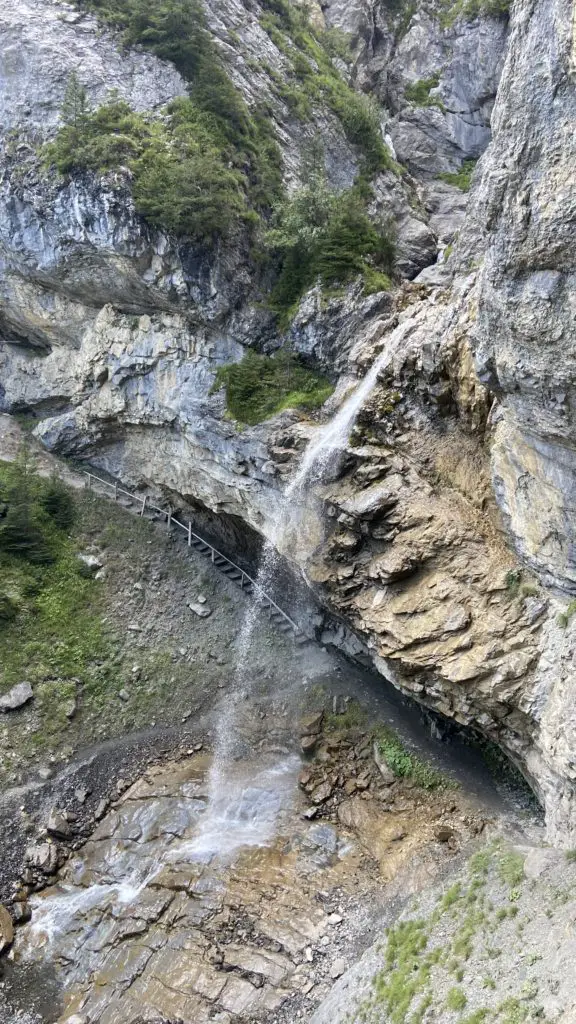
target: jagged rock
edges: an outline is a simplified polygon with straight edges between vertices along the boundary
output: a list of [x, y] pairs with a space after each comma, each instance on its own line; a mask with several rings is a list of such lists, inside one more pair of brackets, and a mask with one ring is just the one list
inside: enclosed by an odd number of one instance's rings
[[32, 911], [29, 903], [26, 900], [14, 902], [12, 909], [12, 916], [14, 923], [19, 924], [27, 923], [31, 919]]
[[396, 781], [396, 776], [381, 753], [378, 741], [374, 741], [373, 748], [373, 756], [381, 777], [385, 785], [390, 786]]
[[50, 875], [55, 873], [58, 867], [58, 848], [56, 844], [47, 842], [33, 844], [26, 848], [24, 856], [25, 862], [33, 867], [37, 868], [46, 874]]
[[447, 825], [437, 825], [434, 829], [434, 836], [439, 842], [447, 843], [455, 838], [456, 834], [453, 828]]
[[317, 735], [306, 735], [301, 738], [300, 745], [302, 752], [306, 754], [312, 753], [317, 745], [319, 741], [320, 737]]
[[49, 832], [56, 836], [67, 837], [70, 835], [70, 827], [65, 814], [55, 807], [50, 810], [48, 817], [46, 827]]
[[8, 712], [19, 709], [30, 701], [34, 696], [32, 687], [29, 682], [22, 682], [12, 687], [9, 691], [0, 698], [0, 712]]
[[345, 972], [346, 968], [346, 962], [342, 959], [336, 959], [330, 967], [329, 973], [331, 978], [335, 980], [341, 976]]
[[12, 917], [6, 908], [0, 903], [0, 954], [11, 946], [14, 938], [14, 931]]
[[98, 803], [95, 810], [94, 814], [95, 820], [101, 820], [105, 814], [109, 806], [109, 800], [102, 798]]
[[334, 788], [331, 782], [327, 780], [314, 788], [310, 794], [310, 798], [314, 804], [318, 805], [324, 803], [332, 794]]
[[322, 711], [315, 712], [305, 717], [300, 720], [299, 728], [301, 737], [305, 737], [313, 735], [317, 735], [321, 732], [324, 716], [324, 712]]
[[85, 786], [80, 786], [74, 790], [74, 796], [78, 803], [84, 804], [91, 792], [89, 788]]

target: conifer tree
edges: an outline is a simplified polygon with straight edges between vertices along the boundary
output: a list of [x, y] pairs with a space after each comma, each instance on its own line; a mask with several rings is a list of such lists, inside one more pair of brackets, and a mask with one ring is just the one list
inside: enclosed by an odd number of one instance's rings
[[80, 128], [89, 112], [89, 107], [86, 89], [80, 82], [74, 70], [69, 77], [61, 109], [61, 116], [65, 125], [76, 128]]

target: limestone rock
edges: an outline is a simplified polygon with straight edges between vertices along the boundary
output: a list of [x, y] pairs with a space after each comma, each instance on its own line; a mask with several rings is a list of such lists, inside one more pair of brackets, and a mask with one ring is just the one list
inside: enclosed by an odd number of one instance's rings
[[56, 872], [58, 865], [58, 848], [54, 843], [43, 842], [34, 844], [26, 848], [24, 858], [25, 862], [30, 865], [39, 869], [46, 874], [50, 875]]
[[0, 903], [0, 954], [10, 947], [14, 938], [14, 931], [12, 917], [6, 908]]
[[57, 836], [66, 837], [70, 835], [70, 825], [64, 813], [60, 811], [57, 807], [53, 807], [49, 813], [46, 826], [49, 832]]
[[201, 618], [207, 618], [212, 614], [212, 610], [205, 604], [200, 603], [188, 602], [187, 607], [196, 615]]
[[30, 701], [33, 697], [33, 690], [30, 682], [22, 682], [12, 687], [9, 691], [0, 698], [0, 712], [8, 712], [19, 709]]

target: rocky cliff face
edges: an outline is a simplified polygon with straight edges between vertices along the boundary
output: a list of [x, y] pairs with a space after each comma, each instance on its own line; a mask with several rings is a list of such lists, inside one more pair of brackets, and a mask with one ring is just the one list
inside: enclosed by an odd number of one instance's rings
[[[572, 592], [575, 580], [571, 539], [573, 463], [571, 313], [573, 191], [570, 187], [573, 94], [568, 2], [517, 3], [510, 18], [447, 19], [430, 5], [403, 20], [378, 3], [334, 3], [313, 15], [352, 34], [356, 56], [351, 78], [384, 104], [383, 133], [407, 173], [382, 172], [375, 182], [375, 206], [396, 224], [400, 275], [397, 291], [364, 298], [355, 286], [328, 300], [315, 288], [305, 297], [287, 335], [294, 347], [341, 378], [332, 407], [385, 346], [391, 359], [361, 416], [337, 480], [310, 488], [297, 543], [285, 537], [283, 545], [332, 617], [323, 638], [369, 654], [381, 674], [448, 718], [474, 726], [501, 744], [529, 776], [546, 806], [551, 837], [572, 846], [576, 829], [573, 699], [569, 696], [573, 633], [557, 624], [558, 601], [545, 588]], [[226, 420], [222, 393], [211, 394], [216, 366], [240, 358], [247, 344], [270, 350], [281, 343], [274, 320], [259, 301], [266, 286], [240, 240], [211, 252], [151, 229], [135, 214], [127, 172], [63, 182], [41, 173], [33, 146], [55, 126], [70, 70], [78, 69], [94, 102], [116, 87], [135, 110], [152, 110], [185, 90], [174, 68], [141, 51], [121, 52], [116, 38], [60, 0], [19, 1], [0, 14], [0, 71], [4, 120], [14, 131], [2, 145], [0, 198], [0, 400], [3, 411], [33, 411], [40, 421], [35, 432], [52, 451], [83, 457], [127, 481], [244, 521], [264, 536], [273, 536], [283, 486], [318, 425], [293, 411], [246, 430]], [[284, 56], [258, 22], [258, 6], [221, 0], [208, 11], [210, 26], [236, 84], [249, 103], [270, 93], [269, 66], [282, 72]], [[329, 179], [338, 188], [351, 185], [359, 160], [331, 112], [319, 108], [304, 127], [277, 101], [273, 118], [288, 187], [297, 181], [305, 140], [322, 135]], [[445, 175], [480, 156], [469, 200]], [[522, 568], [511, 551], [510, 540], [533, 574]]]

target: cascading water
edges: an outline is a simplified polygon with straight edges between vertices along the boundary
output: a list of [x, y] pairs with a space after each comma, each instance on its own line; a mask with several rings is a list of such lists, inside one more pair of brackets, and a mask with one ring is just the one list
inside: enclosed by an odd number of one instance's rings
[[[206, 854], [232, 850], [236, 845], [260, 844], [270, 837], [280, 805], [273, 788], [261, 788], [295, 777], [299, 762], [296, 757], [289, 757], [262, 775], [258, 783], [248, 790], [243, 783], [235, 781], [233, 765], [238, 749], [236, 726], [240, 707], [250, 694], [252, 685], [250, 651], [253, 633], [259, 616], [259, 603], [257, 599], [249, 605], [237, 643], [237, 665], [234, 690], [222, 710], [218, 719], [212, 767], [209, 774], [208, 807], [191, 853]], [[321, 427], [305, 449], [298, 469], [283, 493], [279, 512], [271, 536], [266, 542], [261, 558], [256, 582], [263, 592], [273, 584], [283, 540], [294, 521], [294, 499], [301, 495], [312, 478], [322, 477], [333, 454], [345, 448], [352, 428], [360, 410], [374, 388], [379, 374], [392, 360], [396, 346], [390, 340], [365, 376], [348, 396], [334, 416]]]

